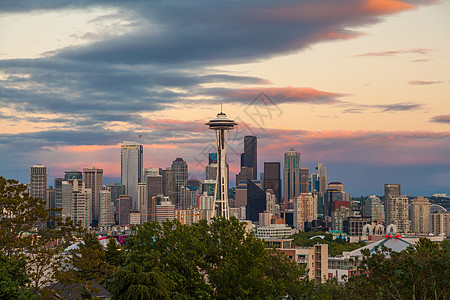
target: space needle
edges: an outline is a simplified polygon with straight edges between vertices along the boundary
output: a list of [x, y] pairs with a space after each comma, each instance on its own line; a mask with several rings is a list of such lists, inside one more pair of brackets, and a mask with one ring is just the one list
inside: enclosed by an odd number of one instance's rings
[[230, 119], [228, 119], [226, 114], [222, 112], [222, 106], [221, 111], [216, 117], [204, 125], [208, 125], [210, 129], [215, 130], [215, 134], [217, 151], [217, 173], [214, 198], [214, 216], [220, 216], [229, 219], [228, 194], [228, 181], [226, 165], [226, 153], [229, 130], [234, 128], [237, 123]]

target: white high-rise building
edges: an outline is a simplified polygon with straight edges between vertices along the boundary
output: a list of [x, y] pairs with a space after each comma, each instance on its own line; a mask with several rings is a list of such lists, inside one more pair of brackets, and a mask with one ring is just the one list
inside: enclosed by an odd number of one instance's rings
[[221, 112], [216, 116], [216, 119], [211, 120], [204, 125], [208, 125], [210, 129], [215, 131], [215, 135], [217, 151], [217, 173], [215, 190], [214, 199], [215, 215], [229, 219], [228, 194], [228, 180], [226, 162], [226, 154], [229, 130], [232, 130], [237, 123], [232, 120], [228, 119], [225, 113]]
[[125, 194], [132, 197], [132, 204], [131, 202], [132, 209], [138, 209], [138, 183], [143, 181], [143, 145], [135, 142], [124, 141], [121, 147], [121, 182], [125, 187]]
[[430, 234], [431, 225], [430, 204], [429, 199], [420, 196], [415, 198], [411, 201], [411, 231], [417, 234]]
[[39, 165], [34, 165], [31, 167], [30, 174], [30, 178], [29, 193], [31, 197], [35, 197], [47, 201], [47, 169], [44, 165], [38, 164]]
[[409, 209], [408, 204], [408, 197], [404, 196], [392, 196], [390, 197], [386, 197], [385, 202], [386, 220], [386, 224], [388, 225], [392, 224], [396, 225], [398, 232], [405, 233], [410, 231]]
[[313, 221], [313, 220], [317, 219], [317, 195], [310, 193], [303, 193], [298, 195], [294, 199], [294, 212], [293, 210], [294, 227], [299, 231], [304, 231], [304, 223]]

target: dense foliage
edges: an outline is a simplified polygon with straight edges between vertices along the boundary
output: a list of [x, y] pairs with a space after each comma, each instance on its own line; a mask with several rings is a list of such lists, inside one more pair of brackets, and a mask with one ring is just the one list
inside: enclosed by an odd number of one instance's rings
[[293, 240], [292, 246], [303, 247], [311, 247], [317, 243], [328, 244], [329, 254], [330, 256], [334, 256], [342, 254], [344, 252], [352, 251], [366, 245], [366, 242], [349, 243], [340, 237], [336, 239], [333, 239], [333, 235], [325, 232], [310, 231], [308, 232], [301, 232], [297, 233], [292, 236]]
[[244, 229], [244, 225], [234, 218], [229, 220], [218, 218], [209, 223], [204, 220], [191, 226], [182, 225], [177, 221], [167, 221], [160, 225], [156, 223], [147, 223], [137, 229], [137, 235], [128, 238], [125, 250], [126, 260], [109, 282], [108, 286], [116, 299], [137, 299], [206, 298], [229, 299], [263, 298], [280, 299], [296, 289], [299, 280], [305, 273], [297, 264], [290, 261], [286, 256], [274, 251], [267, 251], [262, 242]]

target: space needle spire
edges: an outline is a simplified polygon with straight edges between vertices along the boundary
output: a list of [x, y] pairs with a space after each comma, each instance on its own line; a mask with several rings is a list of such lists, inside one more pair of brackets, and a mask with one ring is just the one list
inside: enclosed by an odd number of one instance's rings
[[214, 216], [229, 218], [228, 193], [228, 181], [226, 165], [226, 153], [229, 130], [232, 130], [237, 123], [230, 119], [228, 119], [226, 114], [222, 110], [222, 102], [221, 105], [221, 112], [217, 114], [216, 118], [211, 120], [206, 124], [211, 130], [215, 130], [215, 135], [217, 151], [217, 172], [215, 189], [214, 200]]

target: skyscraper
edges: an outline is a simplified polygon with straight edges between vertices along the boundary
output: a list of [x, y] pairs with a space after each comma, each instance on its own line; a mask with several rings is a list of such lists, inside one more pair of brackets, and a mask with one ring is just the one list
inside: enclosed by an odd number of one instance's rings
[[169, 202], [170, 200], [173, 204], [174, 203], [176, 202], [177, 188], [175, 177], [175, 173], [173, 169], [167, 168], [167, 169], [162, 171], [163, 188], [163, 192], [162, 194], [167, 197], [169, 197]]
[[99, 193], [99, 226], [110, 226], [114, 225], [113, 203], [111, 200], [111, 191], [107, 189], [103, 190], [100, 190]]
[[280, 162], [264, 162], [264, 191], [271, 189], [276, 198], [276, 203], [280, 203], [281, 199], [281, 177]]
[[241, 156], [241, 167], [246, 167], [253, 168], [253, 175], [251, 179], [256, 180], [257, 178], [257, 137], [255, 136], [245, 136], [244, 139], [244, 152]]
[[311, 175], [309, 181], [309, 186], [308, 190], [313, 193], [317, 195], [318, 215], [323, 217], [325, 194], [327, 187], [327, 167], [322, 164], [324, 163], [318, 163], [314, 171]]
[[181, 158], [177, 158], [172, 164], [171, 168], [174, 170], [177, 189], [177, 194], [176, 198], [177, 203], [175, 204], [179, 204], [180, 198], [180, 188], [185, 185], [188, 178], [188, 166], [186, 162]]
[[427, 198], [421, 197], [414, 198], [411, 202], [411, 231], [417, 234], [430, 234], [431, 225], [430, 206], [430, 202]]
[[300, 186], [301, 179], [300, 172], [300, 154], [292, 147], [288, 152], [284, 154], [284, 179], [283, 177], [284, 185], [284, 202], [288, 202], [289, 200], [294, 198], [301, 191]]
[[266, 193], [263, 191], [261, 182], [257, 180], [252, 181], [248, 179], [247, 184], [247, 194], [246, 215], [246, 219], [255, 222], [259, 220], [259, 213], [263, 213], [266, 209]]
[[215, 131], [215, 136], [217, 151], [217, 173], [215, 190], [214, 199], [215, 215], [229, 219], [228, 187], [228, 180], [226, 166], [226, 152], [229, 132], [237, 123], [227, 118], [226, 114], [220, 112], [216, 117], [216, 119], [211, 120], [206, 124], [210, 129]]
[[385, 200], [390, 197], [397, 197], [401, 196], [401, 185], [399, 184], [385, 184], [384, 186], [385, 194], [384, 192]]
[[143, 181], [143, 145], [135, 142], [125, 141], [121, 147], [121, 182], [125, 187], [125, 194], [132, 197], [131, 202], [131, 209], [137, 209], [138, 203], [138, 183]]
[[405, 233], [410, 231], [409, 211], [408, 202], [408, 198], [405, 196], [388, 196], [385, 200], [385, 207], [386, 223], [387, 225], [394, 224], [397, 228], [398, 232], [401, 232]]
[[95, 226], [98, 224], [100, 216], [100, 206], [99, 193], [102, 189], [103, 183], [103, 169], [97, 169], [94, 167], [91, 167], [83, 169], [85, 187], [92, 190], [92, 217], [93, 225]]
[[293, 213], [294, 220], [294, 224], [295, 228], [299, 231], [305, 231], [304, 222], [310, 222], [317, 219], [317, 195], [310, 193], [302, 193], [297, 195], [294, 199], [294, 215]]
[[44, 165], [38, 164], [39, 165], [34, 165], [31, 167], [30, 174], [30, 181], [29, 192], [31, 197], [35, 197], [47, 201], [47, 169]]

